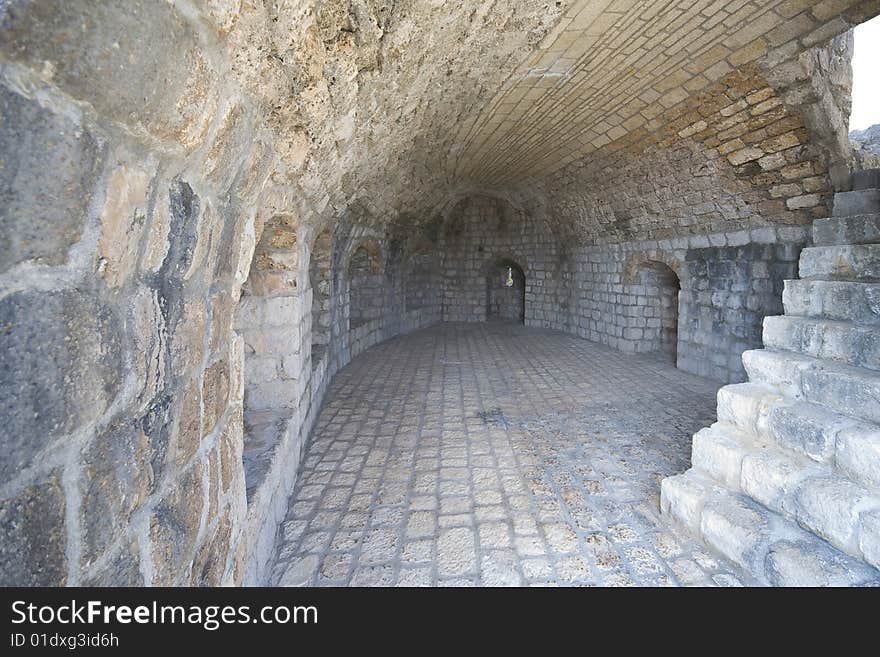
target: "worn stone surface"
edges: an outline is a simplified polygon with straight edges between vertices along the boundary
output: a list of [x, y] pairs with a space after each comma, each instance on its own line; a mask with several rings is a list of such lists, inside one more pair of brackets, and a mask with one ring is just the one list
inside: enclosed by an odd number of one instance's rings
[[3, 585], [52, 586], [65, 585], [67, 578], [65, 519], [65, 499], [56, 473], [47, 482], [26, 487], [14, 497], [0, 501], [0, 581]]
[[[483, 3], [350, 0], [254, 2], [207, 0], [77, 2], [18, 0], [0, 3], [0, 389], [2, 498], [16, 509], [45, 507], [47, 553], [8, 561], [12, 583], [262, 584], [305, 445], [335, 374], [378, 343], [447, 320], [477, 322], [496, 315], [521, 318], [528, 327], [561, 330], [628, 352], [661, 352], [681, 368], [723, 381], [743, 380], [740, 353], [760, 346], [760, 321], [779, 309], [779, 291], [807, 240], [806, 224], [829, 211], [832, 190], [842, 189], [851, 158], [842, 119], [849, 101], [850, 28], [880, 11], [873, 0], [737, 3], [505, 0]], [[444, 534], [457, 552], [442, 583], [513, 583], [555, 577], [571, 582], [592, 578], [594, 563], [626, 563], [630, 574], [656, 572], [648, 544], [614, 556], [597, 537], [598, 558], [566, 551], [572, 536], [560, 525], [541, 534], [563, 557], [542, 554], [529, 533], [508, 545], [498, 528], [435, 523], [414, 515], [412, 531], [428, 540]], [[352, 583], [433, 583], [435, 574], [419, 566], [402, 573], [383, 560], [358, 565], [351, 554], [318, 565], [326, 573], [351, 572]], [[866, 378], [811, 370], [799, 390], [824, 400], [852, 390], [859, 405], [875, 414]], [[874, 239], [873, 194], [858, 194], [868, 220], [828, 227], [826, 238]], [[850, 366], [860, 366], [854, 332], [826, 332], [812, 359], [829, 352], [842, 334], [853, 339], [835, 352]], [[661, 572], [683, 581], [701, 567], [685, 559]], [[377, 554], [402, 547], [377, 523]], [[440, 517], [475, 513], [457, 498], [440, 507]], [[482, 539], [498, 547], [481, 553]]]
[[121, 376], [121, 349], [118, 321], [108, 309], [97, 304], [85, 294], [75, 291], [46, 293], [22, 292], [0, 299], [0, 351], [4, 356], [4, 364], [0, 374], [0, 406], [3, 418], [0, 434], [7, 453], [0, 467], [3, 477], [8, 479], [24, 468], [31, 466], [39, 451], [54, 440], [99, 417], [114, 399], [119, 389]]
[[[273, 584], [362, 585], [690, 584], [713, 586], [716, 574], [741, 582], [738, 572], [659, 522], [657, 479], [689, 462], [684, 435], [711, 416], [715, 383], [677, 370], [653, 356], [630, 356], [556, 332], [496, 321], [489, 324], [443, 324], [376, 346], [342, 369], [328, 391], [277, 546]], [[634, 401], [628, 391], [631, 380], [640, 380], [642, 395]]]
[[60, 265], [67, 261], [69, 248], [82, 238], [89, 200], [104, 156], [103, 138], [84, 124], [79, 113], [58, 112], [0, 83], [0, 151], [3, 155], [0, 165], [0, 270], [5, 270], [14, 264], [29, 260], [48, 265]]
[[[872, 336], [877, 321], [871, 284], [872, 237], [863, 233], [858, 246], [846, 242], [847, 230], [840, 232], [840, 239], [825, 240], [826, 226], [822, 221], [814, 232], [826, 246], [804, 250], [800, 268], [807, 280], [786, 280], [783, 297], [785, 316], [766, 318], [763, 337], [769, 348], [744, 352], [743, 361], [752, 383], [725, 387], [719, 393], [719, 423], [694, 435], [691, 470], [662, 482], [662, 511], [763, 582], [784, 586], [880, 585], [876, 554], [876, 515], [880, 502], [876, 476], [880, 383], [873, 355]], [[846, 215], [837, 200], [876, 189], [858, 184], [859, 190], [836, 193], [834, 212], [859, 224], [860, 214]]]

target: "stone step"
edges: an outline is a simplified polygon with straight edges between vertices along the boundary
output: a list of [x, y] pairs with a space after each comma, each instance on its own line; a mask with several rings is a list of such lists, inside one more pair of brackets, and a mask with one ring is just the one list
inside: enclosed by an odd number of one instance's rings
[[750, 382], [731, 384], [721, 387], [717, 393], [717, 413], [718, 421], [727, 423], [737, 427], [741, 431], [756, 437], [764, 435], [766, 427], [767, 418], [772, 409], [780, 405], [793, 403], [793, 401], [782, 396], [776, 388], [765, 384]]
[[818, 246], [831, 245], [844, 245], [880, 243], [880, 213], [843, 217], [832, 217], [814, 220], [812, 229], [813, 243]]
[[743, 363], [751, 381], [771, 385], [780, 393], [793, 399], [807, 401], [826, 406], [834, 411], [874, 423], [880, 423], [880, 375], [874, 371], [810, 357], [795, 353], [764, 349], [747, 351], [742, 354]]
[[833, 208], [833, 216], [840, 217], [880, 212], [880, 189], [860, 189], [847, 192], [837, 192], [834, 197]]
[[829, 320], [785, 315], [765, 317], [763, 324], [763, 342], [765, 347], [778, 350], [791, 351], [810, 356], [874, 370], [880, 370], [880, 330], [875, 326], [833, 321]]
[[796, 452], [814, 461], [828, 463], [833, 462], [837, 436], [843, 427], [857, 426], [857, 421], [808, 402], [801, 402], [785, 398], [763, 384], [745, 383], [726, 386], [718, 391], [718, 421], [734, 427], [754, 440], [771, 441], [785, 448]]
[[876, 168], [854, 171], [851, 176], [852, 186], [852, 190], [875, 189], [880, 188], [880, 169]]
[[818, 318], [867, 324], [880, 324], [880, 283], [866, 283], [847, 281], [802, 280], [786, 280], [783, 292], [783, 304], [786, 315]]
[[880, 280], [880, 244], [866, 244], [864, 245], [839, 245], [805, 248], [801, 251], [799, 265], [799, 278], [804, 279], [841, 280], [868, 282]]
[[880, 490], [880, 426], [860, 421], [809, 402], [791, 400], [777, 394], [773, 389], [761, 384], [745, 383], [725, 386], [718, 391], [718, 422], [731, 425], [758, 443], [771, 443], [806, 457], [815, 462], [829, 464], [843, 476], [871, 489]]
[[693, 435], [691, 461], [693, 467], [706, 474], [715, 482], [729, 490], [740, 491], [741, 469], [743, 458], [748, 454], [763, 447], [753, 436], [749, 436], [732, 425], [720, 421], [708, 427], [704, 428]]
[[701, 430], [694, 437], [692, 459], [693, 467], [727, 490], [741, 492], [770, 510], [780, 514], [822, 537], [844, 552], [861, 559], [866, 558], [862, 551], [862, 513], [880, 512], [880, 489], [869, 488], [851, 480], [832, 467], [813, 462], [800, 455], [750, 437], [728, 424], [717, 423], [710, 428]]
[[880, 585], [880, 571], [838, 550], [823, 540], [806, 532], [794, 523], [775, 514], [743, 495], [725, 490], [693, 467], [684, 474], [664, 479], [661, 486], [661, 512], [674, 521], [683, 525], [703, 540], [707, 545], [735, 562], [762, 583], [777, 586], [833, 586]]

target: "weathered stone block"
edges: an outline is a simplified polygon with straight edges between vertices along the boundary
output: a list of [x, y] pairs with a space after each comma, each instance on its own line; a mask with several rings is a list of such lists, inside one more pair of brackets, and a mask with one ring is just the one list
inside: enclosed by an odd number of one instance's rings
[[0, 299], [0, 350], [4, 361], [0, 373], [0, 416], [4, 417], [0, 431], [0, 442], [5, 446], [0, 464], [0, 476], [7, 480], [23, 468], [29, 466], [40, 450], [52, 441], [100, 417], [117, 395], [123, 372], [118, 320], [107, 308], [80, 291], [67, 290], [55, 292], [21, 292]]
[[855, 244], [863, 244], [880, 242], [880, 213], [873, 213], [856, 216], [824, 218], [816, 220], [813, 225], [813, 240], [816, 245]]
[[787, 280], [783, 294], [783, 302], [786, 314], [835, 320], [874, 324], [880, 323], [880, 284], [845, 281], [796, 280]]
[[866, 561], [878, 569], [880, 569], [880, 511], [862, 512], [860, 519], [859, 536], [859, 548]]
[[7, 55], [36, 69], [51, 68], [54, 82], [77, 99], [89, 102], [107, 117], [147, 130], [160, 138], [173, 140], [192, 150], [199, 144], [215, 111], [217, 74], [201, 51], [196, 31], [173, 5], [142, 0], [112, 0], [94, 3], [72, 3], [61, 0], [17, 2], [0, 16], [0, 43]]
[[137, 543], [132, 543], [123, 546], [104, 563], [85, 574], [80, 581], [80, 586], [113, 587], [128, 586], [132, 587], [144, 585], [143, 575], [140, 571], [140, 554]]
[[880, 508], [880, 498], [872, 497], [866, 489], [840, 477], [814, 477], [806, 480], [800, 485], [793, 499], [793, 510], [798, 522], [824, 538], [840, 549], [850, 554], [859, 554], [858, 540], [859, 536], [859, 513], [874, 508]]
[[822, 541], [806, 537], [800, 540], [781, 540], [772, 544], [767, 556], [765, 575], [768, 583], [774, 586], [805, 587], [826, 586], [859, 586], [880, 584], [880, 573], [835, 550]]
[[880, 189], [865, 189], [846, 192], [836, 192], [834, 199], [833, 215], [836, 217], [845, 217], [855, 215], [861, 215], [880, 212]]
[[203, 405], [203, 417], [202, 434], [206, 435], [213, 431], [226, 409], [229, 402], [230, 379], [229, 366], [225, 360], [221, 360], [210, 366], [205, 372], [203, 376], [202, 401]]
[[97, 560], [114, 541], [126, 530], [131, 513], [144, 503], [151, 491], [154, 481], [154, 475], [150, 461], [150, 443], [139, 424], [126, 421], [95, 437], [83, 451], [82, 460], [84, 468], [80, 506], [80, 522], [82, 537], [82, 559], [85, 566]]
[[837, 432], [851, 422], [846, 419], [817, 405], [806, 403], [796, 403], [792, 405], [775, 407], [769, 412], [767, 424], [769, 436], [782, 446], [805, 455], [818, 462], [828, 462], [833, 459]]
[[724, 555], [750, 572], [761, 572], [768, 547], [769, 520], [767, 512], [748, 500], [730, 495], [708, 502], [704, 508], [701, 519], [700, 530], [705, 541]]
[[98, 245], [99, 271], [110, 287], [118, 287], [124, 284], [131, 272], [135, 269], [140, 241], [146, 222], [147, 197], [150, 174], [139, 167], [120, 165], [110, 174], [105, 194], [105, 200], [101, 215], [101, 235]]
[[198, 463], [182, 473], [175, 487], [157, 505], [150, 519], [150, 535], [152, 543], [152, 554], [154, 578], [151, 584], [161, 586], [182, 585], [188, 582], [204, 505], [203, 474], [203, 463]]
[[880, 279], [880, 244], [870, 244], [866, 245], [843, 245], [807, 248], [801, 251], [799, 266], [799, 274], [802, 279], [815, 278], [854, 280], [875, 280]]
[[744, 440], [741, 433], [738, 437], [736, 430], [730, 425], [715, 424], [711, 427], [705, 428], [696, 433], [693, 438], [692, 453], [692, 465], [711, 476], [713, 480], [732, 490], [740, 490], [740, 475], [743, 457], [754, 447]]
[[50, 110], [0, 84], [0, 151], [3, 155], [0, 167], [0, 272], [28, 259], [47, 266], [66, 263], [69, 248], [81, 239], [87, 218], [87, 208], [100, 171], [105, 152], [104, 140], [83, 124], [75, 112]]
[[179, 466], [185, 464], [197, 451], [203, 434], [202, 427], [201, 396], [201, 388], [197, 379], [191, 379], [180, 395], [178, 406], [178, 417], [175, 432], [172, 434], [168, 451], [169, 462]]
[[855, 480], [869, 486], [880, 487], [880, 428], [872, 424], [859, 424], [843, 429], [837, 434], [836, 443], [835, 462], [837, 466]]
[[11, 498], [0, 501], [0, 586], [61, 586], [66, 583], [67, 575], [65, 498], [60, 484], [59, 473], [55, 473], [44, 483], [28, 486]]
[[767, 450], [744, 456], [743, 460], [741, 482], [742, 490], [750, 497], [773, 511], [789, 513], [790, 509], [789, 501], [799, 482], [814, 471], [804, 467], [804, 463], [789, 457], [778, 451]]

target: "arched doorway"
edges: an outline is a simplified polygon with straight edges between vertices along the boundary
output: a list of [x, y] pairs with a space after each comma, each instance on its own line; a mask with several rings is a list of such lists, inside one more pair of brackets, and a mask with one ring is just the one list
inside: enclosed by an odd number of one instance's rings
[[645, 351], [655, 351], [666, 355], [676, 363], [677, 355], [680, 281], [679, 277], [669, 265], [660, 261], [648, 260], [639, 263], [636, 272], [637, 284], [642, 286], [646, 301], [645, 316], [647, 324], [644, 331], [645, 340], [648, 347]]
[[381, 318], [385, 304], [385, 283], [383, 273], [384, 268], [382, 258], [381, 250], [376, 242], [369, 240], [358, 247], [351, 257], [348, 268], [349, 290], [349, 330], [354, 330], [367, 323]]
[[523, 270], [515, 261], [508, 259], [500, 259], [491, 264], [486, 275], [487, 294], [486, 321], [498, 320], [515, 321], [524, 324], [525, 314], [525, 275]]
[[311, 251], [309, 265], [309, 277], [312, 294], [312, 308], [311, 312], [312, 330], [312, 365], [313, 369], [318, 366], [325, 354], [330, 341], [332, 281], [331, 271], [332, 265], [332, 234], [329, 230], [325, 230], [315, 238]]

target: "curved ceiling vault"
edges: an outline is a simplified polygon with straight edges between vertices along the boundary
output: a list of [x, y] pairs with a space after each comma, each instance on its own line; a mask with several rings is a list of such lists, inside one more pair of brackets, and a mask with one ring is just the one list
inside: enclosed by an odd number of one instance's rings
[[[424, 221], [465, 190], [491, 190], [509, 197], [530, 198], [555, 216], [560, 229], [586, 241], [649, 235], [651, 215], [676, 214], [672, 204], [636, 201], [621, 209], [608, 200], [617, 194], [615, 172], [625, 169], [633, 186], [649, 184], [659, 194], [675, 195], [675, 183], [661, 180], [669, 167], [684, 169], [688, 180], [706, 169], [713, 185], [736, 198], [705, 221], [757, 221], [770, 214], [772, 180], [763, 179], [763, 195], [754, 191], [755, 180], [744, 174], [724, 134], [731, 111], [745, 110], [745, 120], [760, 122], [751, 106], [768, 107], [773, 121], [785, 120], [789, 131], [806, 130], [801, 113], [787, 105], [783, 87], [798, 77], [798, 70], [777, 74], [804, 53], [880, 12], [878, 0], [576, 0], [572, 1], [474, 0], [331, 0], [310, 3], [281, 0], [271, 3], [244, 3], [229, 36], [234, 72], [267, 108], [282, 164], [272, 179], [285, 203], [298, 199], [305, 215], [343, 215], [367, 222]], [[780, 211], [820, 212], [783, 196]], [[813, 153], [813, 173], [827, 174], [828, 153]], [[656, 168], [658, 179], [635, 174], [641, 160]], [[664, 155], [664, 149], [686, 150], [685, 161]], [[730, 111], [749, 94], [760, 99]], [[817, 190], [820, 206], [829, 190]], [[705, 107], [720, 98], [722, 102], [707, 113]], [[809, 195], [802, 185], [796, 197]]]

